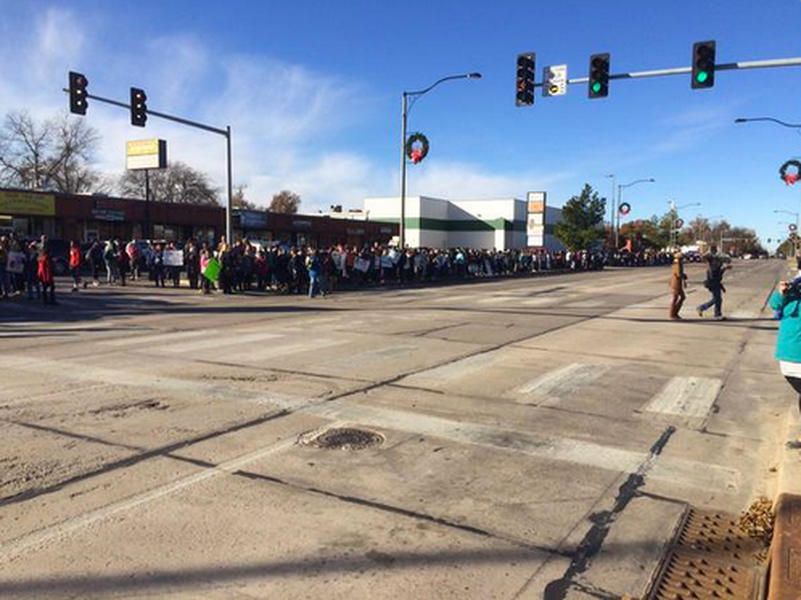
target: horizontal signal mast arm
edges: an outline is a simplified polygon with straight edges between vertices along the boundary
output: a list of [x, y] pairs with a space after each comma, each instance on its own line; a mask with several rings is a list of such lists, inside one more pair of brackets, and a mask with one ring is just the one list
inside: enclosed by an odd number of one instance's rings
[[[801, 57], [793, 57], [795, 58], [773, 59], [715, 64], [715, 71], [739, 70], [786, 67], [801, 66]], [[609, 80], [634, 79], [688, 74], [692, 72], [692, 67], [678, 67], [672, 68], [639, 71], [635, 72], [614, 74], [609, 75]], [[585, 84], [589, 82], [589, 77], [581, 77], [568, 79], [567, 84]], [[535, 84], [535, 87], [541, 87], [545, 84], [542, 82]]]

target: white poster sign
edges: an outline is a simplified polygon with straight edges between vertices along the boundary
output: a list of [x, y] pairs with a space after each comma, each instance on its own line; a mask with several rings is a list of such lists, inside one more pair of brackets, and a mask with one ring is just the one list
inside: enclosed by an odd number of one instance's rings
[[178, 267], [183, 266], [183, 252], [179, 250], [165, 250], [163, 254], [163, 262], [165, 266], [172, 267]]

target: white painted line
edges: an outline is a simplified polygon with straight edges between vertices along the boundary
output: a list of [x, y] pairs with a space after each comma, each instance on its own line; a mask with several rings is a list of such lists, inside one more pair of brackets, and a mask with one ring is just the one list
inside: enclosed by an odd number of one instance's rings
[[[457, 421], [434, 416], [366, 405], [346, 405], [340, 401], [310, 406], [301, 410], [305, 414], [376, 427], [432, 436], [460, 443], [490, 447], [505, 451], [517, 452], [545, 460], [563, 461], [601, 469], [627, 473], [635, 473], [650, 454], [648, 450], [636, 451], [563, 437], [550, 436], [474, 423]], [[647, 477], [696, 488], [710, 489], [710, 485], [715, 484], [712, 489], [737, 490], [742, 479], [739, 471], [719, 465], [695, 461], [669, 458], [660, 455], [654, 458], [655, 463]]]
[[467, 422], [461, 422], [439, 417], [366, 405], [351, 405], [335, 402], [308, 407], [301, 412], [315, 416], [414, 433], [434, 436], [460, 443], [493, 447], [522, 453], [544, 459], [566, 461], [616, 471], [634, 471], [647, 456], [647, 452], [631, 451], [568, 438], [548, 437], [529, 432], [513, 430]]
[[607, 302], [603, 300], [585, 300], [564, 305], [564, 308], [597, 308], [602, 307], [607, 305]]
[[446, 295], [440, 298], [436, 298], [431, 300], [431, 302], [438, 303], [451, 303], [462, 302], [472, 300], [476, 298], [476, 294], [472, 295]]
[[714, 378], [692, 377], [673, 377], [665, 386], [645, 407], [643, 411], [650, 412], [702, 418], [707, 416], [720, 390], [722, 384], [721, 380]]
[[520, 298], [518, 297], [503, 295], [505, 296], [493, 296], [485, 298], [480, 298], [477, 303], [482, 305], [503, 304], [507, 304], [511, 306], [514, 306], [520, 303]]
[[760, 317], [760, 311], [752, 309], [750, 310], [744, 309], [732, 312], [729, 317], [733, 319], [755, 319]]
[[560, 298], [544, 296], [542, 297], [534, 298], [522, 300], [519, 304], [526, 306], [539, 306], [556, 303], [556, 302], [560, 301]]
[[495, 351], [470, 356], [439, 367], [433, 368], [412, 376], [412, 379], [420, 378], [440, 382], [447, 382], [456, 380], [475, 373], [480, 370], [491, 366], [496, 362], [500, 354]]
[[26, 358], [0, 355], [0, 369], [23, 370], [35, 373], [47, 379], [66, 379], [82, 382], [89, 382], [95, 385], [126, 386], [141, 388], [154, 388], [161, 391], [184, 393], [191, 392], [232, 401], [261, 404], [269, 404], [279, 408], [296, 408], [307, 403], [308, 399], [272, 392], [254, 394], [242, 388], [226, 385], [224, 379], [217, 382], [197, 379], [190, 380], [158, 375], [148, 375], [140, 372], [106, 368], [64, 360], [55, 360], [43, 358]]
[[552, 401], [557, 401], [562, 398], [580, 388], [596, 381], [610, 369], [610, 365], [598, 364], [574, 363], [561, 368], [544, 374], [528, 382], [516, 390], [520, 394], [537, 398], [543, 398]]
[[101, 340], [97, 342], [100, 345], [112, 347], [127, 347], [142, 344], [158, 344], [163, 345], [174, 341], [187, 339], [204, 336], [213, 336], [218, 334], [219, 330], [200, 329], [202, 330], [176, 331], [164, 331], [148, 335], [119, 337], [112, 339]]
[[254, 333], [248, 334], [238, 331], [227, 331], [224, 337], [217, 335], [210, 335], [208, 339], [191, 341], [175, 344], [171, 344], [169, 338], [165, 339], [163, 344], [156, 347], [153, 349], [161, 352], [178, 353], [192, 353], [209, 349], [216, 349], [221, 347], [248, 344], [281, 338], [281, 334], [270, 332]]
[[68, 536], [97, 522], [145, 504], [150, 503], [217, 476], [235, 471], [251, 463], [289, 448], [297, 441], [293, 438], [288, 438], [222, 463], [215, 467], [209, 468], [128, 498], [88, 512], [3, 543], [0, 547], [0, 562], [6, 562], [14, 559], [24, 553], [41, 547]]
[[320, 349], [333, 347], [348, 344], [353, 345], [352, 341], [337, 340], [324, 338], [316, 338], [312, 337], [305, 341], [290, 343], [281, 342], [273, 344], [251, 347], [239, 357], [243, 364], [251, 364], [260, 362], [266, 359], [270, 359], [287, 356], [293, 354], [306, 352], [313, 353]]

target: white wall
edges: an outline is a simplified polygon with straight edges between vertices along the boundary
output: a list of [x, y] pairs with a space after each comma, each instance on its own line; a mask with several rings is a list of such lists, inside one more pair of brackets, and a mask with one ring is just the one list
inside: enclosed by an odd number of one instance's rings
[[[422, 229], [410, 227], [405, 231], [406, 243], [411, 246], [423, 246], [441, 248], [451, 248], [459, 246], [492, 249], [522, 248], [526, 245], [525, 231], [506, 231], [497, 220], [505, 220], [513, 223], [517, 220], [524, 227], [526, 208], [525, 201], [512, 198], [450, 201], [426, 196], [406, 197], [405, 211], [407, 220], [420, 218], [440, 220], [443, 230], [437, 227]], [[369, 220], [384, 220], [399, 222], [400, 212], [400, 198], [367, 198], [364, 202], [364, 210], [369, 212]], [[501, 225], [499, 229], [453, 230], [454, 225], [460, 221], [475, 223], [480, 221], [491, 222], [496, 225]]]

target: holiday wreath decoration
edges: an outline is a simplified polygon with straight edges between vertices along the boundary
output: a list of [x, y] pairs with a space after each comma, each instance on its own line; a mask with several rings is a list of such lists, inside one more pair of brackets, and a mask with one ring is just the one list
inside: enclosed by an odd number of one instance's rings
[[[794, 185], [801, 177], [801, 161], [797, 160], [787, 160], [781, 167], [779, 171], [780, 177], [787, 185]], [[788, 171], [792, 166], [794, 171]]]
[[425, 135], [419, 132], [415, 132], [408, 137], [405, 149], [406, 155], [414, 164], [418, 164], [420, 162], [427, 156], [429, 149], [429, 142]]
[[624, 216], [625, 216], [629, 214], [631, 210], [631, 205], [625, 202], [620, 204], [619, 209], [619, 213]]

